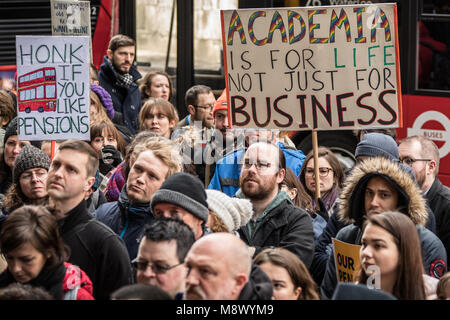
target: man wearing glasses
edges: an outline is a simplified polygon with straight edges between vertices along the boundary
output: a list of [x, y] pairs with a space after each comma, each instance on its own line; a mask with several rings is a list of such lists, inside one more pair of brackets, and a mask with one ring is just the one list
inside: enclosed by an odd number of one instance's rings
[[184, 263], [185, 258], [189, 250], [195, 241], [193, 233], [189, 226], [180, 220], [163, 217], [155, 220], [144, 229], [143, 237], [140, 242], [137, 257], [131, 262], [136, 272], [137, 283], [152, 285], [156, 285], [165, 291], [173, 298], [177, 300], [182, 298], [185, 288], [185, 282], [187, 273], [187, 269]]
[[439, 151], [435, 143], [431, 140], [422, 136], [415, 135], [404, 139], [399, 143], [399, 153], [401, 162], [410, 166], [414, 172], [418, 183], [426, 199], [429, 206], [435, 215], [436, 221], [436, 233], [443, 243], [446, 249], [448, 258], [450, 253], [450, 212], [448, 208], [450, 207], [450, 189], [441, 183], [437, 176], [439, 169], [439, 159], [440, 161]]
[[215, 149], [211, 144], [212, 138], [214, 134], [214, 123], [213, 110], [216, 99], [210, 87], [203, 85], [195, 85], [187, 90], [185, 97], [185, 102], [187, 110], [189, 114], [182, 120], [178, 124], [171, 137], [172, 141], [176, 139], [184, 156], [183, 159], [184, 171], [192, 174], [196, 176], [207, 185], [215, 169], [214, 162], [214, 155], [209, 156], [210, 160], [207, 160], [207, 153], [211, 153]]
[[241, 227], [238, 231], [241, 238], [245, 243], [254, 248], [254, 256], [267, 247], [284, 247], [295, 254], [309, 267], [313, 259], [314, 247], [314, 235], [312, 222], [306, 211], [293, 205], [287, 193], [281, 190], [281, 184], [284, 180], [286, 168], [286, 161], [283, 151], [276, 145], [270, 142], [258, 142], [251, 145], [246, 151], [242, 161], [242, 169], [240, 177], [240, 190], [236, 193], [236, 197], [249, 199], [253, 206], [254, 214], [246, 226]]
[[203, 85], [195, 85], [187, 90], [185, 97], [185, 102], [187, 110], [189, 115], [179, 122], [177, 126], [181, 128], [187, 126], [194, 126], [196, 121], [201, 121], [202, 125], [202, 128], [212, 128], [214, 124], [214, 120], [212, 111], [216, 100], [212, 91], [210, 87]]

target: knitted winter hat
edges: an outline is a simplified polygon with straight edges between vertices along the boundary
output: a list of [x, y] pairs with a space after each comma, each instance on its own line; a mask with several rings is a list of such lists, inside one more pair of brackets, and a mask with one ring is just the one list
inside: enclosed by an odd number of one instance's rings
[[14, 163], [13, 174], [13, 183], [18, 183], [20, 177], [23, 172], [29, 169], [36, 168], [43, 168], [48, 171], [50, 167], [50, 158], [41, 150], [31, 145], [25, 145], [22, 149], [18, 156], [16, 158]]
[[370, 133], [364, 134], [361, 140], [358, 144], [355, 151], [355, 157], [362, 156], [371, 156], [369, 157], [383, 156], [389, 159], [398, 161], [399, 157], [398, 147], [396, 142], [391, 136], [380, 133], [372, 132]]
[[251, 217], [253, 213], [252, 203], [247, 199], [232, 198], [222, 192], [217, 190], [207, 189], [206, 191], [207, 195], [207, 199], [208, 205], [210, 210], [216, 213], [228, 229], [228, 232], [232, 232], [247, 224]]
[[112, 99], [109, 93], [102, 87], [98, 85], [91, 83], [90, 86], [92, 91], [94, 91], [97, 95], [101, 101], [109, 118], [113, 120], [114, 114], [114, 109]]
[[17, 117], [13, 118], [8, 125], [5, 130], [4, 140], [4, 144], [5, 146], [6, 142], [10, 136], [18, 135], [17, 126]]
[[226, 89], [224, 89], [221, 95], [215, 103], [213, 109], [213, 117], [215, 117], [215, 115], [216, 111], [221, 110], [228, 110], [227, 105], [227, 100]]
[[207, 223], [209, 213], [206, 193], [203, 185], [198, 178], [190, 174], [179, 172], [181, 173], [176, 173], [171, 176], [163, 183], [158, 191], [156, 191], [151, 200], [151, 206], [152, 210], [157, 203], [168, 203], [176, 205], [183, 208], [192, 214]]

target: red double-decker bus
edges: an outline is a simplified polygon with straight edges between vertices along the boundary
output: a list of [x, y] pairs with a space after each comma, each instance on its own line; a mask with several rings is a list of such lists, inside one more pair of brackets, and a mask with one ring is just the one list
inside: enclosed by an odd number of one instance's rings
[[18, 100], [19, 112], [24, 112], [29, 113], [36, 110], [40, 112], [49, 111], [54, 111], [56, 107], [57, 92], [56, 91], [56, 72], [54, 67], [45, 67], [33, 71], [18, 77]]

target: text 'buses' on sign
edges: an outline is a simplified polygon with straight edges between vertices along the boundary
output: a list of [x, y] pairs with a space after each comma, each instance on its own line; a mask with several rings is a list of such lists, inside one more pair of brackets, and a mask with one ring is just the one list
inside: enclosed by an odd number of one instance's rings
[[90, 98], [89, 69], [90, 56], [89, 45], [89, 37], [83, 36], [16, 36], [16, 43], [17, 85], [18, 107], [18, 128], [20, 140], [60, 140], [69, 139], [90, 140], [89, 123]]
[[396, 4], [376, 4], [355, 6], [228, 10], [221, 11], [223, 43], [227, 85], [232, 127], [239, 127], [293, 130], [320, 130], [386, 127], [398, 127], [401, 123], [401, 104]]

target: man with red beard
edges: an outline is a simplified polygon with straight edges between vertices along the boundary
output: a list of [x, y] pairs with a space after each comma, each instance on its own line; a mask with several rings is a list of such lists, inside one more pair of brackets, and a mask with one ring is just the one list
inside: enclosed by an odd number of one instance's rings
[[283, 247], [294, 253], [309, 267], [312, 261], [314, 250], [314, 233], [311, 219], [306, 211], [293, 205], [287, 193], [281, 190], [281, 184], [284, 179], [286, 167], [286, 162], [283, 151], [275, 144], [268, 142], [257, 142], [248, 148], [243, 158], [240, 179], [240, 190], [236, 193], [237, 197], [250, 199], [255, 213], [246, 226], [241, 227], [238, 231], [242, 240], [254, 249], [254, 256], [267, 247]]
[[416, 136], [404, 138], [399, 145], [399, 155], [401, 162], [410, 166], [414, 172], [417, 182], [423, 193], [428, 205], [434, 213], [436, 220], [436, 233], [445, 246], [448, 258], [450, 254], [450, 213], [448, 209], [450, 206], [450, 189], [441, 183], [437, 176], [439, 169], [439, 159], [440, 161], [439, 151], [435, 143], [431, 140], [422, 136]]

